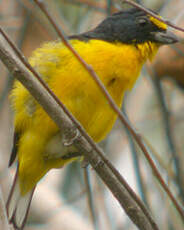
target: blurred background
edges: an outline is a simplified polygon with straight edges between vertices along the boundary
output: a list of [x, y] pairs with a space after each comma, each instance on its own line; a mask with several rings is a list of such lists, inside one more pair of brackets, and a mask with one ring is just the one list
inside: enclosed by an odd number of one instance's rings
[[[153, 62], [145, 65], [141, 75], [132, 91], [127, 93], [122, 109], [134, 126], [142, 136], [152, 158], [170, 189], [180, 204], [184, 206], [184, 102], [184, 44], [177, 44], [169, 47], [165, 46], [161, 48]], [[39, 229], [50, 230], [118, 230], [122, 229], [131, 230], [137, 229], [129, 219], [111, 194], [89, 166], [87, 173], [81, 167], [79, 162], [75, 162], [60, 170], [52, 170], [41, 180], [34, 195], [28, 221], [25, 230], [35, 230]], [[128, 183], [148, 207], [161, 230], [183, 230], [182, 223], [178, 214], [165, 192], [161, 188], [139, 148], [121, 123], [117, 121], [112, 131], [104, 142], [100, 143], [107, 156], [126, 179]], [[46, 18], [31, 0], [0, 0], [0, 25], [4, 29], [26, 57], [30, 56], [33, 50], [40, 46], [44, 42], [57, 39], [56, 33]], [[115, 0], [45, 0], [50, 13], [67, 36], [91, 29], [107, 16], [118, 9], [128, 7]], [[0, 184], [5, 201], [10, 189], [15, 171], [16, 165], [9, 169], [7, 166], [12, 147], [13, 129], [13, 114], [9, 102], [8, 95], [14, 79], [0, 62]], [[138, 0], [137, 2], [158, 12], [164, 17], [184, 28], [184, 0]], [[86, 177], [90, 182], [90, 190], [92, 195], [93, 211], [89, 209], [89, 202], [88, 189], [86, 185]], [[181, 32], [173, 31], [180, 36], [184, 36]]]

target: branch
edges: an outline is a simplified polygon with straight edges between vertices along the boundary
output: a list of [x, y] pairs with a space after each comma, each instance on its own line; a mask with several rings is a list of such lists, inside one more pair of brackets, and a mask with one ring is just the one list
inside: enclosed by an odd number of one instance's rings
[[[142, 210], [136, 203], [128, 193], [124, 186], [122, 184], [117, 176], [113, 174], [111, 168], [115, 169], [111, 164], [105, 157], [103, 152], [99, 148], [87, 134], [84, 130], [76, 120], [58, 99], [55, 95], [55, 97], [47, 90], [45, 86], [41, 84], [41, 79], [37, 79], [31, 72], [29, 68], [29, 71], [22, 62], [22, 60], [25, 62], [25, 58], [22, 58], [21, 62], [17, 50], [15, 54], [15, 52], [10, 46], [8, 42], [4, 38], [4, 31], [0, 30], [1, 33], [0, 38], [0, 57], [3, 62], [14, 76], [16, 78], [26, 87], [33, 96], [39, 103], [58, 126], [62, 131], [68, 139], [66, 140], [72, 140], [73, 144], [77, 147], [80, 152], [83, 153], [100, 177], [109, 188], [132, 221], [136, 224], [139, 229], [144, 230], [158, 230], [158, 228], [146, 209], [145, 214]], [[83, 136], [79, 135], [78, 128]], [[27, 63], [28, 67], [30, 65]]]

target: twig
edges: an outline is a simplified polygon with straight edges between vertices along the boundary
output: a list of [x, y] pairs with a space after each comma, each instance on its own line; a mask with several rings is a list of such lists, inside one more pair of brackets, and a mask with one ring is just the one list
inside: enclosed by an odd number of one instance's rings
[[165, 127], [165, 133], [168, 144], [169, 150], [170, 148], [170, 154], [172, 155], [173, 167], [174, 165], [175, 179], [174, 177], [176, 184], [177, 182], [180, 197], [183, 202], [184, 202], [184, 192], [182, 188], [182, 181], [181, 168], [179, 160], [177, 155], [176, 148], [173, 137], [172, 136], [172, 131], [170, 122], [170, 112], [167, 107], [164, 97], [164, 94], [160, 84], [162, 84], [161, 83], [157, 77], [158, 76], [154, 76], [153, 78], [153, 82], [155, 89], [157, 92], [158, 100], [160, 104], [162, 116], [163, 123]]
[[[144, 188], [141, 174], [140, 165], [140, 160], [138, 156], [138, 152], [136, 148], [136, 146], [131, 134], [130, 134], [129, 130], [125, 127], [125, 130], [127, 135], [130, 148], [131, 152], [132, 159], [134, 168], [135, 175], [136, 177], [136, 181], [139, 193], [141, 198], [147, 207], [149, 207], [147, 200], [146, 193], [145, 195]], [[125, 107], [125, 103], [124, 102], [122, 109], [122, 111], [125, 115], [128, 120], [128, 117], [126, 113]]]
[[151, 152], [154, 157], [154, 158], [161, 168], [166, 172], [167, 172], [168, 177], [171, 177], [169, 178], [174, 179], [174, 173], [172, 169], [171, 171], [171, 165], [169, 168], [168, 165], [162, 158], [153, 146], [152, 144], [151, 146], [151, 144], [145, 136], [142, 136], [142, 137], [144, 141], [144, 142], [148, 148], [149, 148]]
[[10, 230], [10, 228], [8, 222], [7, 216], [6, 214], [6, 210], [4, 202], [2, 192], [0, 187], [0, 229], [3, 230]]
[[[153, 172], [156, 176], [161, 185], [170, 198], [180, 215], [184, 222], [184, 212], [175, 198], [162, 178], [153, 161], [149, 155], [149, 154], [143, 142], [140, 134], [138, 134], [125, 117], [121, 112], [117, 105], [114, 102], [112, 98], [101, 81], [100, 80], [97, 75], [92, 68], [92, 67], [87, 64], [78, 54], [70, 44], [69, 42], [61, 31], [58, 27], [54, 20], [49, 13], [42, 1], [37, 0], [33, 0], [39, 7], [42, 11], [47, 17], [50, 22], [53, 26], [65, 46], [69, 49], [79, 62], [86, 70], [94, 80], [97, 84], [106, 98], [108, 102], [111, 107], [117, 114], [120, 120], [130, 132], [135, 139], [139, 146], [142, 150], [145, 156], [151, 167]], [[116, 171], [112, 171], [115, 173], [116, 175]], [[116, 176], [119, 177], [118, 173]], [[124, 181], [121, 182], [124, 183]]]
[[89, 173], [89, 169], [90, 168], [86, 167], [84, 169], [84, 181], [86, 189], [86, 193], [88, 205], [88, 209], [89, 209], [92, 222], [95, 230], [98, 230], [99, 228], [98, 224], [98, 220], [95, 209], [96, 209], [94, 204], [93, 195], [91, 189], [90, 177]]
[[[69, 112], [66, 108], [58, 99], [54, 94], [50, 94], [50, 90], [47, 90], [45, 85], [41, 84], [42, 80], [33, 77], [31, 68], [27, 69], [23, 63], [27, 63], [26, 65], [30, 66], [22, 56], [21, 61], [17, 55], [18, 52], [15, 47], [12, 51], [12, 49], [4, 38], [4, 33], [1, 29], [0, 31], [3, 36], [0, 36], [0, 58], [17, 79], [28, 89], [33, 96], [42, 106], [49, 115], [62, 131], [68, 138], [73, 139], [73, 144], [86, 156], [93, 167], [104, 182], [109, 188], [124, 209], [127, 214], [136, 225], [142, 230], [159, 230], [156, 224], [143, 204], [139, 201], [145, 209], [139, 208], [139, 207], [128, 193], [122, 184], [117, 176], [113, 174], [111, 168], [116, 171], [116, 170], [109, 161], [105, 158], [104, 154], [101, 150], [93, 141], [87, 134], [84, 130], [76, 120]], [[77, 127], [85, 138], [80, 135], [76, 135]], [[72, 137], [76, 134], [75, 139]], [[118, 177], [121, 177], [120, 173]], [[22, 64], [22, 60], [24, 61]]]

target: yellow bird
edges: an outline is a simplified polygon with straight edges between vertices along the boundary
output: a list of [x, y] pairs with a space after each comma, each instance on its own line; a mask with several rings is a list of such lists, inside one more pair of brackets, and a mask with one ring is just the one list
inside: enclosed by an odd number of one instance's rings
[[[118, 106], [121, 106], [124, 94], [126, 90], [130, 90], [136, 81], [143, 65], [147, 59], [152, 59], [161, 45], [174, 43], [178, 41], [175, 35], [171, 34], [167, 29], [166, 25], [142, 11], [136, 8], [132, 8], [125, 11], [118, 12], [108, 17], [95, 28], [91, 31], [69, 37], [71, 45], [88, 64], [92, 66], [95, 71]], [[17, 171], [7, 204], [7, 210], [9, 219], [16, 229], [23, 229], [25, 223], [33, 193], [38, 181], [52, 168], [60, 168], [77, 158], [76, 149], [73, 147], [67, 148], [62, 146], [61, 136], [62, 133], [42, 108], [24, 87], [17, 80], [11, 93], [11, 99], [15, 117], [14, 123], [15, 127], [14, 145], [10, 161], [10, 166], [17, 156], [18, 164]], [[112, 128], [117, 116], [108, 103], [103, 94], [92, 78], [60, 40], [44, 44], [41, 48], [36, 49], [29, 60], [31, 64], [57, 96], [82, 125], [95, 142], [98, 142], [105, 138]]]

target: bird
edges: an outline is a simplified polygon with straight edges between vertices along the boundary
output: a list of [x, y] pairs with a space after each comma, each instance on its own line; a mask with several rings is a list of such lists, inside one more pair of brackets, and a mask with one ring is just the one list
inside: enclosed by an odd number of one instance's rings
[[[119, 11], [107, 17], [93, 29], [76, 35], [72, 35], [68, 37], [70, 43], [76, 51], [96, 73], [119, 108], [121, 107], [124, 95], [127, 90], [131, 90], [137, 79], [144, 63], [148, 60], [152, 60], [161, 45], [168, 44], [172, 44], [178, 42], [177, 37], [169, 31], [166, 24], [157, 19], [140, 9], [134, 7], [128, 9]], [[20, 82], [16, 81], [10, 95], [11, 103], [14, 114], [14, 138], [12, 151], [9, 163], [9, 167], [17, 160], [17, 169], [12, 187], [7, 202], [7, 213], [10, 223], [14, 225], [15, 229], [22, 230], [25, 225], [33, 193], [38, 182], [48, 171], [54, 168], [60, 168], [73, 161], [78, 159], [83, 155], [73, 146], [67, 147], [62, 145], [62, 130], [60, 130], [34, 98]], [[113, 110], [107, 101], [100, 89], [90, 75], [81, 65], [60, 40], [45, 43], [34, 51], [28, 61], [55, 94], [63, 103], [72, 114], [80, 123], [93, 140], [97, 143], [104, 139], [111, 130], [117, 118], [117, 114]]]

